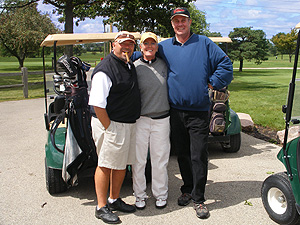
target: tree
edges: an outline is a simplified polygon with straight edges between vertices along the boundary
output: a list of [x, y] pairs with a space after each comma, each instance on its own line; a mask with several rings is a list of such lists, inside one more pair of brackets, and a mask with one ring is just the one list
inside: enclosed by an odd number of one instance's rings
[[[170, 15], [171, 9], [181, 6], [182, 7], [188, 7], [189, 3], [196, 0], [150, 0], [116, 0], [112, 1], [104, 0], [43, 0], [43, 4], [52, 4], [55, 8], [54, 13], [61, 15], [60, 22], [65, 22], [65, 33], [73, 33], [73, 19], [76, 19], [76, 25], [87, 18], [95, 19], [98, 16], [109, 17], [105, 20], [107, 24], [114, 24], [119, 30], [138, 31], [150, 30], [162, 36], [169, 36], [174, 33], [170, 23]], [[71, 46], [66, 49], [66, 55], [72, 55], [72, 48]], [[26, 5], [39, 1], [40, 0], [26, 0]], [[13, 0], [9, 1], [15, 2]], [[9, 7], [13, 4], [10, 4]]]
[[37, 4], [32, 4], [28, 6], [23, 8], [16, 8], [13, 10], [7, 11], [3, 11], [0, 15], [0, 43], [5, 51], [5, 55], [12, 55], [18, 59], [20, 68], [23, 67], [24, 61], [28, 55], [38, 51], [41, 43], [44, 38], [50, 33], [56, 33], [58, 30], [51, 21], [51, 20], [48, 14], [43, 15], [38, 12], [36, 8]]
[[[136, 0], [116, 0], [112, 1], [104, 0], [43, 0], [44, 4], [52, 4], [55, 8], [53, 13], [57, 13], [63, 16], [59, 19], [60, 23], [65, 21], [65, 33], [73, 33], [73, 19], [76, 19], [75, 24], [78, 25], [80, 21], [84, 21], [86, 17], [93, 19], [99, 16], [108, 17], [105, 21], [106, 23], [115, 25], [119, 30], [138, 31], [152, 31], [164, 37], [168, 37], [174, 35], [170, 20], [171, 10], [177, 7], [189, 7], [189, 3], [195, 1], [195, 0]], [[199, 32], [203, 32], [207, 31], [203, 28], [207, 25], [205, 21], [204, 13], [200, 12], [201, 19], [195, 17], [193, 21], [200, 21], [201, 25], [200, 28], [196, 28]], [[25, 0], [23, 5], [27, 5], [38, 1], [40, 0]], [[66, 55], [72, 55], [72, 49], [71, 46], [66, 50]], [[12, 2], [5, 7], [13, 7], [16, 5], [12, 3], [17, 0], [8, 0]]]
[[242, 72], [243, 64], [244, 60], [250, 61], [254, 59], [256, 64], [261, 64], [261, 62], [267, 60], [268, 42], [265, 33], [261, 30], [251, 30], [251, 27], [244, 27], [240, 28], [234, 28], [234, 31], [230, 32], [229, 36], [232, 40], [232, 43], [230, 49], [229, 55], [231, 59], [240, 61], [239, 71]]
[[191, 29], [191, 31], [197, 34], [204, 35], [208, 36], [210, 33], [208, 29], [209, 29], [209, 25], [206, 21], [205, 13], [201, 11], [199, 11], [193, 3], [190, 3], [188, 9], [190, 13], [190, 16], [192, 20]]
[[208, 31], [207, 36], [210, 37], [222, 37], [221, 33], [219, 32], [212, 32]]
[[[96, 8], [102, 11], [101, 6], [105, 0], [43, 0], [43, 4], [50, 4], [56, 8], [53, 12], [63, 16], [59, 20], [60, 22], [64, 22], [64, 33], [73, 33], [73, 29], [74, 25], [73, 19], [77, 17], [76, 26], [82, 20], [87, 17], [95, 18], [96, 15], [100, 15], [98, 11], [92, 11]], [[36, 4], [39, 0], [6, 0], [6, 4], [1, 4], [1, 8], [4, 9], [23, 8], [27, 6], [32, 4]], [[65, 53], [70, 56], [73, 55], [73, 46], [66, 46]]]
[[274, 44], [278, 50], [281, 54], [285, 54], [284, 53], [289, 55], [289, 62], [293, 61], [292, 60], [292, 55], [294, 54], [296, 47], [297, 34], [297, 30], [295, 29], [291, 29], [291, 32], [287, 34], [283, 33], [279, 33], [272, 37], [271, 40]]
[[269, 42], [269, 51], [270, 55], [277, 56], [279, 51], [278, 50], [277, 48], [273, 43]]
[[[100, 6], [104, 9], [103, 10], [100, 15], [109, 18], [104, 21], [108, 24], [112, 24], [118, 28], [118, 30], [139, 31], [139, 32], [146, 31], [151, 31], [161, 36], [166, 37], [172, 36], [174, 33], [170, 22], [171, 10], [177, 7], [188, 7], [190, 2], [195, 0], [188, 0], [184, 1], [180, 0], [151, 0], [153, 1], [145, 0], [116, 0], [114, 1], [106, 1], [104, 5]], [[96, 11], [100, 12], [100, 8]]]

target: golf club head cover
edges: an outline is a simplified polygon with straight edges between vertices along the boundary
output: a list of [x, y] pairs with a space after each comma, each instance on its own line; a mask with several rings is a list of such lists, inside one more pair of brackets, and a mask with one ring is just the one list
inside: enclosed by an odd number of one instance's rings
[[77, 68], [75, 68], [73, 63], [69, 57], [65, 55], [64, 55], [60, 57], [57, 62], [59, 68], [60, 67], [72, 80], [75, 76], [76, 78], [77, 72]]

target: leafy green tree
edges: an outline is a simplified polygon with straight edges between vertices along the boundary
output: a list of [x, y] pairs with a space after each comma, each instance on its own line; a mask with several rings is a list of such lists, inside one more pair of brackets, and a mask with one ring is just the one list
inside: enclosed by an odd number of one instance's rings
[[[102, 11], [101, 7], [105, 0], [43, 0], [43, 4], [50, 4], [56, 8], [52, 12], [62, 16], [59, 19], [60, 22], [64, 22], [64, 33], [73, 33], [74, 25], [73, 19], [76, 19], [76, 25], [87, 17], [95, 18], [95, 16], [100, 14], [93, 9], [98, 9]], [[34, 4], [40, 0], [5, 0], [5, 4], [1, 4], [1, 8], [4, 9], [23, 8], [29, 5]], [[73, 55], [73, 46], [66, 46], [65, 53], [70, 56]]]
[[221, 33], [219, 32], [212, 32], [208, 31], [208, 33], [206, 35], [209, 37], [222, 37]]
[[273, 43], [269, 42], [269, 51], [270, 55], [277, 56], [279, 52], [277, 48]]
[[117, 0], [114, 1], [106, 1], [104, 5], [105, 6], [101, 6], [103, 10], [101, 13], [99, 9], [95, 11], [99, 11], [101, 16], [107, 17], [109, 18], [104, 21], [108, 24], [112, 24], [118, 28], [118, 30], [139, 31], [139, 32], [146, 31], [151, 31], [163, 37], [168, 37], [174, 35], [173, 30], [170, 22], [171, 10], [177, 7], [188, 7], [190, 2], [195, 0], [188, 0], [184, 1], [180, 0]]
[[83, 45], [86, 50], [86, 51], [91, 52], [102, 52], [102, 49], [104, 45], [104, 43], [87, 43], [89, 44], [85, 44]]
[[74, 55], [78, 56], [82, 55], [82, 54], [87, 52], [87, 50], [82, 46], [84, 45], [75, 45], [73, 49]]
[[[57, 13], [63, 17], [59, 18], [61, 22], [65, 22], [65, 33], [73, 33], [73, 19], [75, 19], [77, 25], [86, 18], [90, 18], [93, 19], [99, 16], [107, 17], [106, 24], [114, 24], [119, 30], [138, 31], [150, 30], [162, 36], [169, 36], [174, 33], [170, 23], [170, 15], [171, 9], [181, 6], [182, 7], [188, 7], [189, 3], [196, 0], [150, 0], [116, 0], [112, 1], [104, 0], [43, 0], [43, 4], [50, 4], [55, 7], [54, 13]], [[71, 46], [67, 48], [66, 52], [67, 56], [72, 54], [72, 48]], [[40, 0], [27, 0], [23, 3], [30, 4]]]
[[209, 25], [206, 21], [205, 13], [201, 11], [199, 11], [193, 3], [190, 3], [188, 8], [192, 20], [191, 31], [197, 34], [204, 35], [208, 36], [210, 33], [208, 29], [209, 29]]
[[289, 55], [289, 59], [290, 63], [292, 61], [292, 57], [295, 52], [296, 46], [297, 34], [297, 30], [295, 29], [291, 29], [291, 32], [286, 34], [281, 32], [272, 37], [271, 40], [274, 44], [278, 50], [281, 54], [287, 54]]
[[[53, 13], [57, 13], [63, 16], [58, 20], [61, 22], [65, 22], [65, 33], [73, 33], [73, 19], [75, 19], [75, 24], [78, 25], [80, 21], [84, 21], [86, 17], [93, 19], [99, 16], [108, 17], [105, 21], [108, 24], [112, 24], [120, 30], [137, 31], [152, 31], [164, 37], [168, 37], [174, 35], [170, 20], [171, 10], [177, 7], [189, 7], [191, 12], [191, 16], [194, 22], [192, 27], [195, 31], [195, 33], [203, 34], [205, 35], [208, 31], [208, 25], [205, 20], [205, 14], [197, 10], [193, 4], [189, 6], [188, 4], [196, 0], [150, 0], [116, 0], [112, 1], [104, 0], [43, 0], [43, 4], [50, 4], [56, 8]], [[26, 5], [39, 1], [40, 0], [25, 0], [23, 4]], [[72, 49], [71, 46], [66, 50], [66, 55], [72, 55]], [[8, 0], [11, 2], [9, 6], [14, 6], [13, 2], [18, 0]]]
[[23, 67], [24, 62], [25, 58], [37, 52], [38, 52], [40, 44], [49, 33], [55, 33], [59, 30], [55, 27], [50, 18], [49, 15], [45, 14], [44, 15], [40, 14], [36, 8], [37, 4], [36, 3], [22, 8], [16, 8], [8, 11], [8, 10], [3, 11], [0, 15], [0, 43], [2, 47], [1, 49], [4, 49], [4, 55], [10, 55], [16, 57], [18, 60], [20, 68]]
[[268, 41], [265, 34], [262, 30], [251, 30], [251, 27], [244, 27], [240, 28], [234, 28], [234, 31], [230, 32], [229, 36], [232, 40], [232, 43], [230, 47], [229, 55], [232, 60], [237, 60], [240, 62], [239, 71], [242, 72], [243, 64], [244, 60], [250, 61], [254, 59], [256, 64], [261, 64], [261, 62], [267, 60], [268, 48]]

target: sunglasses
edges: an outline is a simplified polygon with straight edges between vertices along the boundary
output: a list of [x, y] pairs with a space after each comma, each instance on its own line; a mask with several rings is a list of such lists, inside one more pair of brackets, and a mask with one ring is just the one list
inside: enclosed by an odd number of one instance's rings
[[135, 40], [134, 36], [131, 34], [123, 33], [122, 35], [122, 33], [118, 35], [115, 39], [115, 40], [119, 38], [129, 38]]

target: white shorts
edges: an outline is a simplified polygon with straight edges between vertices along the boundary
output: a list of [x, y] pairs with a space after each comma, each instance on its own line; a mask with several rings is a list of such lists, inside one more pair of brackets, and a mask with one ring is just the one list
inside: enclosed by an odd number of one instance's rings
[[120, 123], [112, 121], [106, 131], [98, 118], [92, 117], [91, 123], [92, 127], [92, 133], [94, 141], [96, 146], [98, 157], [98, 166], [118, 170], [122, 170], [126, 169], [126, 166], [134, 164], [136, 159], [135, 155], [136, 135], [136, 123]]

